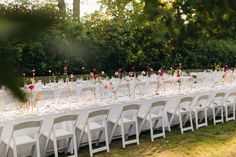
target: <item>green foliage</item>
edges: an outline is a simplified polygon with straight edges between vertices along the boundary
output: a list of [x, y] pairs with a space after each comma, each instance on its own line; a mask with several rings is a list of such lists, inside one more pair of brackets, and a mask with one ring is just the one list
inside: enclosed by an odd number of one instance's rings
[[[12, 66], [12, 71], [16, 71], [19, 77], [24, 73], [28, 76], [32, 76], [32, 69], [36, 68], [36, 76], [49, 75], [48, 70], [52, 70], [52, 73], [58, 75], [63, 74], [63, 67], [68, 65], [68, 73], [79, 74], [91, 72], [93, 67], [97, 67], [98, 71], [103, 71], [112, 74], [120, 68], [127, 71], [134, 70], [130, 68], [135, 67], [135, 71], [145, 70], [148, 63], [156, 70], [161, 67], [174, 68], [181, 62], [184, 68], [206, 68], [212, 64], [216, 63], [227, 64], [231, 66], [235, 66], [234, 60], [236, 59], [236, 4], [234, 0], [225, 0], [221, 1], [217, 0], [204, 1], [194, 0], [177, 0], [173, 1], [155, 0], [122, 0], [118, 1], [108, 0], [102, 0], [102, 10], [86, 17], [81, 21], [74, 19], [68, 15], [61, 14], [53, 5], [47, 5], [41, 8], [29, 10], [21, 6], [0, 7], [0, 56], [5, 59], [3, 63], [7, 63]], [[85, 70], [80, 68], [84, 66]]]

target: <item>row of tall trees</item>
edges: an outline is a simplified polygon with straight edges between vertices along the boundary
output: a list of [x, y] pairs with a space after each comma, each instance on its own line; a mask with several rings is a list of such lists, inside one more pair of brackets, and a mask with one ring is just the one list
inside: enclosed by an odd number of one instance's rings
[[[32, 69], [36, 69], [36, 75], [49, 75], [49, 69], [54, 75], [59, 75], [63, 73], [63, 67], [68, 65], [68, 73], [78, 74], [90, 72], [95, 67], [99, 73], [100, 70], [112, 74], [120, 68], [127, 71], [133, 70], [137, 71], [144, 70], [151, 66], [155, 71], [161, 67], [174, 68], [181, 62], [184, 68], [205, 68], [215, 63], [227, 64], [235, 67], [236, 53], [236, 0], [173, 0], [121, 0], [117, 1], [111, 0], [101, 0], [101, 10], [85, 17], [79, 20], [66, 13], [65, 1], [61, 0], [51, 0], [54, 2], [40, 7], [30, 4], [32, 9], [26, 5], [22, 6], [0, 6], [0, 71], [6, 75], [0, 77], [0, 84], [6, 84], [13, 90], [18, 89], [13, 78], [12, 72], [17, 72], [20, 77], [24, 72], [28, 76], [32, 76]], [[79, 17], [79, 1], [74, 1], [74, 16]], [[55, 8], [59, 7], [59, 11]]]

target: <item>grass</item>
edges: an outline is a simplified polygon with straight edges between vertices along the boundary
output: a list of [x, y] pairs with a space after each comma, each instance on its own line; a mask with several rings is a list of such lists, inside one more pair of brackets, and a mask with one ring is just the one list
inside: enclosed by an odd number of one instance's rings
[[[165, 139], [161, 138], [155, 139], [155, 141], [151, 143], [149, 132], [142, 133], [140, 136], [140, 145], [128, 145], [126, 149], [121, 149], [121, 139], [115, 140], [110, 144], [110, 153], [104, 152], [98, 153], [93, 156], [98, 157], [189, 157], [187, 156], [196, 157], [236, 157], [236, 122], [232, 121], [222, 124], [218, 124], [214, 127], [212, 124], [207, 127], [201, 128], [192, 132], [190, 131], [186, 132], [182, 135], [178, 127], [172, 129], [172, 131], [167, 133]], [[80, 149], [79, 154], [80, 157], [89, 157], [89, 151], [87, 146]]]

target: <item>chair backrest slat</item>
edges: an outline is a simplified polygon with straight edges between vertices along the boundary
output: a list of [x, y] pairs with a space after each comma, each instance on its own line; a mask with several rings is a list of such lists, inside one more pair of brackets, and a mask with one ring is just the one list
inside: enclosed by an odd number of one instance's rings
[[224, 97], [225, 95], [225, 93], [221, 92], [223, 93], [217, 93], [215, 97]]
[[56, 124], [68, 121], [76, 121], [78, 117], [78, 115], [63, 115], [65, 116], [61, 116], [54, 119], [54, 124]]
[[191, 102], [193, 99], [193, 97], [185, 97], [181, 99], [180, 103], [189, 102]]
[[156, 106], [162, 107], [166, 105], [166, 101], [159, 101], [152, 103], [151, 108], [158, 107]]
[[199, 95], [198, 101], [205, 100], [207, 100], [209, 97], [209, 95], [201, 95], [200, 97]]
[[232, 92], [228, 95], [231, 96], [236, 96], [236, 92]]
[[88, 118], [96, 117], [97, 116], [108, 115], [108, 114], [110, 110], [108, 109], [101, 109], [103, 110], [99, 110], [91, 112], [90, 111]]
[[123, 111], [134, 110], [138, 110], [140, 107], [140, 105], [136, 104], [129, 104], [131, 105], [127, 105], [123, 107]]
[[15, 131], [28, 128], [37, 128], [41, 127], [41, 125], [42, 121], [27, 121], [29, 122], [25, 122], [17, 124], [14, 125], [14, 131]]

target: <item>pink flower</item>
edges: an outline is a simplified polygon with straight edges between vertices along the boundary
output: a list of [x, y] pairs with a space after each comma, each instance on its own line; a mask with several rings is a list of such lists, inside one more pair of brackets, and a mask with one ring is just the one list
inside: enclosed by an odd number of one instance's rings
[[112, 82], [110, 82], [110, 86], [112, 86]]
[[136, 68], [133, 66], [130, 68], [133, 70]]
[[121, 72], [122, 70], [122, 68], [119, 68], [118, 71]]
[[95, 72], [98, 70], [95, 68], [92, 69], [94, 73]]
[[108, 86], [106, 85], [105, 84], [104, 89], [108, 89]]
[[63, 68], [65, 72], [69, 69], [68, 68], [67, 66], [63, 66], [65, 67]]
[[35, 86], [32, 84], [28, 86], [28, 89], [32, 91], [33, 90], [35, 89]]
[[74, 78], [74, 75], [72, 74], [69, 76], [72, 78]]

